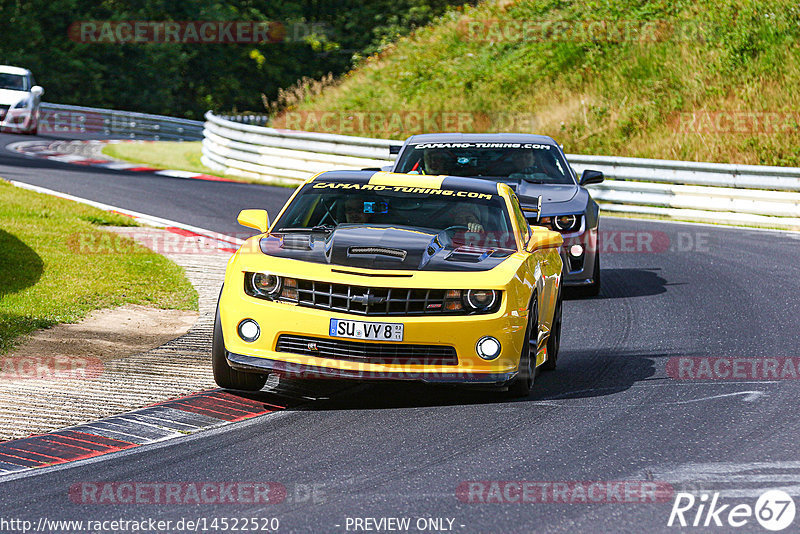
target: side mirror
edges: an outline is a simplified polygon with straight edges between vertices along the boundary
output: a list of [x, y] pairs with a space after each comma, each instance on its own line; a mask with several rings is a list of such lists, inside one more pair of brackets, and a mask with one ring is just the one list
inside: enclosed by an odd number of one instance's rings
[[555, 248], [561, 246], [563, 242], [563, 236], [558, 232], [549, 230], [543, 227], [537, 226], [530, 226], [531, 236], [526, 247], [526, 252], [532, 252], [538, 249]]
[[602, 172], [594, 170], [587, 169], [583, 171], [580, 181], [581, 186], [592, 184], [598, 184], [604, 182], [604, 176]]
[[238, 216], [237, 220], [240, 225], [258, 230], [261, 233], [266, 233], [269, 227], [269, 218], [266, 210], [256, 209], [247, 209], [241, 211]]
[[30, 91], [32, 95], [38, 98], [42, 97], [44, 93], [44, 89], [40, 86], [36, 85], [32, 87]]
[[400, 153], [402, 146], [403, 145], [390, 145], [389, 147], [389, 151], [390, 155], [395, 155]]

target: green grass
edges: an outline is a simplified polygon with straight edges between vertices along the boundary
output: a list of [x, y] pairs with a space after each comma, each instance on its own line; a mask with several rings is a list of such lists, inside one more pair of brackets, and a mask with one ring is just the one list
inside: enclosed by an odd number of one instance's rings
[[[131, 226], [130, 218], [69, 201], [20, 189], [0, 180], [0, 354], [7, 352], [19, 336], [60, 323], [77, 322], [93, 310], [131, 303], [167, 309], [197, 309], [197, 295], [181, 268], [163, 256], [100, 229], [98, 225]], [[113, 244], [111, 253], [85, 253], [99, 250], [98, 246], [82, 247], [82, 243], [98, 243]]]
[[[551, 135], [573, 153], [756, 164], [800, 166], [800, 136], [796, 92], [800, 84], [800, 8], [791, 0], [613, 0], [582, 2], [535, 0], [491, 2], [450, 12], [435, 23], [386, 47], [322, 92], [292, 105], [273, 125], [291, 121], [305, 129], [400, 139], [415, 133], [440, 130], [536, 132]], [[406, 112], [463, 113], [474, 117], [466, 127], [445, 128], [407, 119]], [[727, 127], [685, 131], [692, 112], [703, 118], [719, 111], [744, 121]], [[624, 37], [598, 38], [603, 32], [586, 33], [586, 21], [599, 21], [613, 27], [634, 29]], [[532, 31], [527, 34], [494, 31], [524, 20]], [[559, 21], [564, 29], [557, 38], [541, 30], [544, 22]], [[346, 122], [357, 111], [378, 114], [379, 120]], [[768, 116], [756, 114], [755, 128], [750, 114], [783, 113], [772, 127], [761, 124]], [[326, 123], [318, 118], [326, 113], [345, 118]]]
[[138, 142], [111, 143], [105, 146], [102, 151], [105, 155], [117, 159], [161, 169], [181, 170], [221, 177], [231, 180], [247, 183], [274, 185], [295, 188], [297, 184], [288, 184], [278, 181], [259, 180], [233, 175], [225, 175], [210, 169], [201, 163], [202, 149], [202, 142], [183, 142], [148, 141]]
[[182, 170], [213, 175], [219, 175], [214, 171], [204, 166], [201, 162], [201, 142], [167, 142], [163, 141], [153, 142], [128, 142], [107, 144], [103, 149], [104, 154], [113, 158], [136, 163], [141, 163], [157, 168]]

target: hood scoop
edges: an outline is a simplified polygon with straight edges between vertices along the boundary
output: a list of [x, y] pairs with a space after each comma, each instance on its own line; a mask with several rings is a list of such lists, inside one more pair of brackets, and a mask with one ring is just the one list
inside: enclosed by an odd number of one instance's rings
[[310, 235], [296, 234], [284, 234], [281, 238], [280, 247], [289, 250], [312, 250], [313, 247]]
[[447, 255], [446, 260], [449, 261], [459, 262], [478, 263], [489, 257], [495, 252], [494, 249], [491, 249], [463, 246], [455, 249]]
[[392, 257], [404, 261], [407, 255], [407, 251], [399, 249], [383, 247], [362, 247], [352, 246], [348, 248], [348, 256], [361, 255], [379, 255]]

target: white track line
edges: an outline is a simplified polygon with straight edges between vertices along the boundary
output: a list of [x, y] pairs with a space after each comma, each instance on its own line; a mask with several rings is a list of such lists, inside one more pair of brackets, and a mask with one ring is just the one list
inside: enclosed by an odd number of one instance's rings
[[207, 237], [239, 246], [244, 243], [244, 240], [190, 225], [114, 206], [71, 195], [57, 191], [17, 181], [9, 180], [9, 183], [20, 188], [61, 198], [77, 202], [95, 207], [105, 211], [113, 211], [127, 215], [146, 225], [158, 227], [175, 227], [189, 231]]

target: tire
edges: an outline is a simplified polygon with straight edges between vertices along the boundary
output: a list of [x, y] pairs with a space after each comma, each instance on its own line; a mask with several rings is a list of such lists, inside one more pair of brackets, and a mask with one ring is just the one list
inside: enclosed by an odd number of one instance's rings
[[558, 355], [560, 347], [562, 320], [562, 297], [560, 287], [553, 319], [551, 330], [547, 343], [547, 359], [541, 367], [543, 371], [551, 371], [556, 369]]
[[594, 283], [588, 286], [581, 288], [580, 293], [583, 296], [589, 296], [587, 297], [598, 296], [600, 293], [601, 288], [600, 267], [600, 257], [599, 253], [596, 253], [594, 266], [593, 273], [593, 277]]
[[518, 368], [518, 373], [508, 386], [508, 391], [507, 393], [510, 398], [515, 398], [528, 397], [533, 386], [536, 372], [535, 361], [535, 349], [531, 351], [531, 336], [534, 332], [538, 332], [538, 302], [537, 295], [534, 294], [524, 341]]
[[222, 388], [250, 391], [258, 391], [262, 389], [268, 379], [268, 374], [262, 374], [241, 372], [231, 368], [227, 360], [222, 329], [219, 314], [219, 303], [216, 311], [212, 342], [212, 367], [214, 379], [218, 386]]

